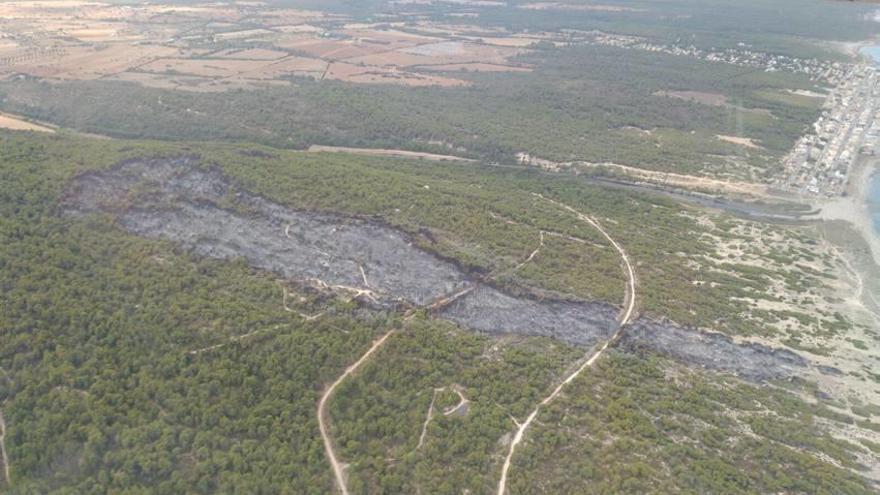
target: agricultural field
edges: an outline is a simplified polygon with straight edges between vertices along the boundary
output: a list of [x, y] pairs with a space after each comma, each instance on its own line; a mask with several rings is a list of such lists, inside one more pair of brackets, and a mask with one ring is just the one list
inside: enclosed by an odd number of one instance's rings
[[[390, 2], [366, 2], [355, 11], [338, 3], [256, 6], [248, 3], [140, 5], [68, 1], [4, 3], [0, 52], [0, 109], [89, 133], [134, 138], [238, 139], [303, 150], [311, 145], [387, 148], [515, 163], [519, 154], [556, 162], [580, 161], [765, 183], [781, 175], [778, 161], [819, 114], [827, 86], [846, 76], [839, 49], [818, 29], [807, 35], [799, 23], [769, 38], [741, 32], [741, 43], [730, 49], [729, 33], [694, 39], [686, 46], [656, 10], [647, 6], [575, 5], [564, 2]], [[596, 17], [627, 23], [628, 35], [607, 33]], [[792, 36], [815, 36], [815, 49], [792, 48]], [[543, 23], [562, 14], [579, 20], [579, 28]], [[279, 115], [264, 115], [264, 100], [279, 108]], [[90, 100], [89, 111], [66, 105]], [[669, 8], [683, 8], [684, 0], [669, 0]], [[656, 31], [647, 36], [641, 26], [652, 25]], [[853, 23], [853, 35], [865, 26]], [[524, 28], [524, 19], [539, 27]]]
[[816, 0], [557, 0], [294, 0], [244, 1], [11, 0], [0, 5], [0, 493], [290, 494], [830, 494], [867, 495], [880, 491], [880, 248], [868, 207], [880, 161], [880, 71], [865, 54], [880, 35], [880, 10], [869, 4]]
[[[466, 26], [420, 35], [397, 29], [407, 23], [366, 24], [350, 22], [346, 17], [313, 11], [278, 8], [259, 9], [244, 3], [183, 7], [171, 5], [121, 6], [112, 3], [67, 1], [63, 2], [8, 2], [2, 7], [4, 44], [0, 46], [0, 76], [14, 74], [61, 80], [119, 79], [153, 86], [165, 84], [174, 76], [188, 76], [199, 83], [174, 86], [194, 91], [219, 91], [284, 82], [293, 76], [353, 82], [415, 86], [452, 86], [469, 84], [464, 80], [422, 73], [422, 68], [451, 73], [463, 67], [470, 71], [529, 70], [511, 60], [542, 38], [504, 36], [507, 32], [490, 31], [495, 37], [487, 38], [459, 35], [473, 32]], [[137, 74], [160, 75], [148, 82]], [[223, 84], [233, 78], [237, 84]]]

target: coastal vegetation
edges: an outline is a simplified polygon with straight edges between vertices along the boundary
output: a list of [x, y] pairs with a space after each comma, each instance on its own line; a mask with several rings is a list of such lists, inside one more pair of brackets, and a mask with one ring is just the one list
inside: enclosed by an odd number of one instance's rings
[[[761, 320], [737, 319], [738, 302], [718, 294], [754, 293], [761, 276], [776, 276], [778, 268], [749, 269], [737, 263], [719, 264], [718, 287], [695, 287], [678, 258], [681, 251], [710, 261], [714, 244], [679, 232], [715, 232], [692, 218], [697, 212], [665, 198], [599, 188], [576, 179], [482, 166], [294, 152], [251, 145], [143, 142], [6, 132], [0, 133], [0, 308], [0, 391], [12, 485], [16, 493], [117, 491], [326, 493], [332, 485], [317, 429], [314, 408], [322, 389], [389, 328], [401, 329], [361, 372], [341, 385], [330, 408], [331, 427], [355, 491], [390, 493], [419, 487], [428, 492], [453, 493], [465, 487], [490, 493], [506, 434], [584, 351], [542, 338], [480, 336], [420, 312], [406, 322], [394, 311], [370, 310], [286, 282], [239, 261], [225, 262], [195, 256], [169, 243], [126, 235], [108, 216], [64, 217], [59, 204], [71, 177], [134, 157], [198, 155], [203, 166], [216, 166], [247, 189], [292, 207], [376, 218], [409, 233], [418, 245], [480, 273], [504, 271], [534, 249], [543, 230], [569, 237], [545, 236], [545, 248], [552, 258], [571, 259], [568, 272], [546, 258], [498, 283], [509, 289], [620, 303], [623, 283], [619, 263], [596, 233], [532, 193], [556, 197], [598, 216], [638, 263], [642, 311], [730, 332], [774, 332]], [[547, 486], [564, 491], [587, 479], [629, 493], [645, 487], [621, 482], [630, 473], [647, 473], [663, 487], [699, 491], [802, 489], [805, 483], [845, 487], [848, 493], [869, 493], [864, 481], [849, 473], [871, 447], [804, 435], [816, 427], [795, 395], [774, 392], [706, 372], [686, 372], [664, 358], [618, 353], [570, 394], [587, 403], [563, 401], [545, 421], [566, 425], [563, 431], [538, 430], [513, 468], [513, 490], [531, 493], [527, 472], [571, 465], [584, 475]], [[570, 433], [580, 416], [588, 424], [616, 417], [608, 432], [634, 433], [629, 443], [613, 444], [599, 471], [592, 456], [572, 458], [553, 449], [592, 449], [597, 438]], [[752, 412], [735, 422], [724, 418], [754, 400], [787, 420], [771, 425]], [[438, 394], [435, 418], [424, 424], [434, 389], [458, 390], [469, 403], [454, 414], [445, 415], [458, 396]], [[623, 446], [658, 454], [673, 470], [622, 454]], [[736, 238], [741, 221], [713, 213], [717, 228]], [[286, 300], [306, 312], [325, 311], [313, 321], [285, 310]], [[694, 447], [683, 450], [667, 440], [672, 433], [687, 435]], [[754, 474], [734, 479], [712, 475], [732, 471], [748, 468]], [[678, 370], [676, 385], [664, 385], [664, 369]], [[604, 388], [613, 400], [599, 401], [589, 389]], [[713, 425], [708, 430], [693, 429], [693, 417]], [[741, 438], [740, 424], [747, 424], [757, 437]], [[684, 406], [691, 416], [681, 417], [666, 406]], [[753, 464], [741, 465], [746, 450], [756, 454]], [[856, 423], [869, 430], [877, 424], [866, 417]], [[578, 406], [567, 420], [558, 409]], [[704, 306], [705, 312], [693, 314], [685, 308]], [[735, 450], [720, 448], [738, 438]], [[662, 411], [629, 407], [636, 403]]]
[[[603, 46], [573, 46], [541, 48], [517, 61], [535, 66], [533, 72], [460, 75], [474, 82], [470, 87], [437, 87], [415, 88], [391, 85], [372, 85], [294, 78], [293, 86], [216, 94], [145, 88], [135, 84], [100, 80], [47, 83], [38, 79], [20, 78], [0, 83], [0, 105], [4, 110], [86, 132], [117, 137], [177, 140], [247, 141], [300, 150], [314, 144], [357, 147], [392, 148], [448, 154], [513, 164], [518, 152], [556, 161], [614, 162], [654, 170], [754, 179], [776, 173], [775, 163], [818, 116], [819, 99], [793, 99], [786, 91], [817, 88], [806, 76], [694, 60], [689, 58]], [[754, 139], [758, 149], [718, 139], [719, 134]]]

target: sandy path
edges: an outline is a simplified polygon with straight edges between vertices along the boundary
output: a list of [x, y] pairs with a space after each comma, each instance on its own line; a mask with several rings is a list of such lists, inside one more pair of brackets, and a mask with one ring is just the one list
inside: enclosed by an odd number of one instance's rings
[[353, 294], [349, 300], [365, 297], [378, 303], [379, 299], [378, 294], [371, 290], [358, 287], [348, 286], [339, 284], [331, 285], [318, 278], [310, 278], [305, 280], [311, 283], [321, 290], [328, 290], [332, 292], [341, 291]]
[[453, 385], [452, 389], [459, 397], [460, 402], [456, 405], [451, 407], [444, 411], [444, 416], [448, 416], [453, 414], [467, 405], [471, 402], [464, 395], [461, 390], [457, 385]]
[[519, 424], [502, 467], [501, 476], [498, 485], [497, 494], [502, 495], [506, 493], [507, 478], [512, 458], [526, 431], [536, 418], [542, 406], [550, 404], [561, 392], [564, 386], [571, 382], [585, 370], [593, 365], [609, 346], [619, 338], [623, 330], [631, 318], [635, 308], [636, 295], [635, 291], [636, 281], [634, 269], [626, 252], [603, 228], [597, 221], [567, 205], [536, 194], [536, 196], [574, 214], [581, 220], [596, 228], [611, 244], [619, 253], [627, 272], [628, 280], [625, 298], [625, 307], [620, 318], [618, 328], [614, 334], [578, 368], [556, 387], [551, 394], [544, 398], [523, 422]]
[[345, 478], [344, 467], [339, 461], [334, 450], [327, 426], [328, 417], [326, 409], [327, 402], [337, 387], [350, 375], [354, 372], [378, 349], [382, 346], [385, 342], [397, 329], [393, 328], [376, 340], [370, 348], [353, 364], [349, 366], [341, 376], [328, 387], [321, 397], [318, 405], [317, 414], [320, 432], [324, 445], [326, 454], [333, 470], [337, 486], [343, 495], [349, 495]]
[[628, 255], [621, 245], [609, 235], [599, 223], [587, 215], [569, 206], [554, 200], [535, 194], [538, 197], [564, 209], [576, 215], [581, 220], [589, 224], [600, 232], [619, 253], [625, 267], [628, 280], [628, 284], [626, 289], [625, 302], [626, 308], [620, 319], [620, 327], [625, 326], [630, 320], [635, 309], [636, 293], [636, 280], [635, 271]]
[[307, 321], [312, 321], [318, 318], [323, 315], [326, 311], [322, 311], [313, 315], [308, 315], [291, 308], [288, 306], [287, 301], [289, 294], [286, 288], [282, 285], [283, 296], [282, 301], [282, 305], [283, 309], [287, 312], [295, 313], [302, 318]]
[[434, 406], [436, 399], [437, 393], [441, 391], [445, 390], [445, 386], [444, 388], [434, 389], [432, 397], [424, 423], [423, 423], [418, 443], [415, 450], [419, 450], [422, 446], [424, 442], [427, 432], [427, 428], [430, 422], [433, 418], [434, 410]]
[[[328, 419], [326, 409], [326, 405], [338, 385], [354, 372], [394, 333], [396, 329], [391, 329], [373, 344], [369, 350], [356, 362], [347, 368], [345, 372], [334, 382], [328, 388], [321, 397], [318, 407], [318, 414], [319, 428], [325, 448], [326, 453], [332, 467], [338, 488], [343, 495], [349, 494], [345, 480], [344, 467], [340, 462], [335, 453], [326, 423]], [[424, 308], [432, 311], [437, 310], [450, 304], [473, 291], [480, 284], [472, 283], [463, 289], [448, 296], [443, 296]], [[436, 394], [440, 389], [435, 389], [417, 449], [423, 444], [428, 424], [433, 417]], [[452, 414], [469, 402], [457, 387], [453, 387], [461, 400], [459, 404], [448, 411], [444, 411], [444, 415]], [[537, 255], [543, 245], [543, 234], [542, 232], [539, 246], [533, 250], [525, 261], [517, 265], [514, 270], [519, 269]], [[404, 323], [415, 317], [419, 308], [409, 310], [404, 316]], [[488, 278], [492, 278], [491, 274]]]
[[688, 189], [704, 190], [719, 193], [726, 193], [756, 196], [768, 196], [767, 186], [763, 184], [738, 181], [732, 181], [668, 172], [653, 171], [630, 166], [611, 163], [591, 163], [577, 162], [578, 165], [594, 168], [606, 167], [621, 173], [628, 177], [647, 181], [665, 186], [678, 187]]
[[280, 329], [280, 325], [274, 325], [276, 326], [256, 330], [240, 335], [230, 337], [226, 342], [220, 343], [205, 347], [188, 351], [189, 355], [196, 355], [213, 350], [224, 347], [231, 343], [240, 341], [264, 333]]
[[0, 412], [0, 460], [2, 460], [4, 471], [4, 480], [7, 485], [11, 485], [9, 462], [5, 445], [5, 438], [7, 430], [5, 419], [1, 409]]
[[434, 161], [453, 161], [474, 162], [477, 160], [450, 155], [445, 155], [422, 152], [417, 152], [404, 150], [388, 149], [360, 148], [329, 146], [313, 145], [308, 148], [307, 152], [312, 153], [328, 152], [345, 153], [373, 156], [379, 156], [409, 158], [422, 159]]
[[531, 262], [544, 246], [544, 231], [540, 231], [539, 241], [539, 245], [531, 252], [527, 258], [514, 267], [511, 271], [511, 273], [516, 272], [528, 263]]
[[[436, 401], [436, 397], [438, 393], [445, 391], [448, 387], [434, 388], [432, 397], [424, 423], [423, 423], [418, 443], [415, 450], [419, 450], [423, 446], [427, 432], [427, 428], [430, 422], [434, 418], [435, 409], [434, 405]], [[464, 395], [458, 385], [453, 385], [451, 388], [459, 397], [460, 402], [456, 405], [448, 408], [443, 412], [443, 416], [450, 416], [469, 404], [470, 402]]]
[[536, 157], [524, 153], [519, 155], [519, 166], [525, 166], [541, 169], [552, 172], [574, 169], [604, 169], [618, 173], [631, 180], [643, 181], [663, 186], [703, 191], [761, 197], [768, 196], [768, 187], [764, 184], [731, 180], [727, 180], [669, 172], [656, 171], [612, 162], [590, 162], [584, 161], [556, 162]]

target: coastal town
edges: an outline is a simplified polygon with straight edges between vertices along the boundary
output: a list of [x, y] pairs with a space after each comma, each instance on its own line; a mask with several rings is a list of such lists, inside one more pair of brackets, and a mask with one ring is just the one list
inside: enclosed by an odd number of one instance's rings
[[780, 71], [806, 75], [812, 80], [836, 86], [845, 82], [850, 75], [852, 65], [848, 63], [810, 58], [802, 58], [753, 50], [750, 45], [741, 42], [735, 48], [713, 49], [705, 49], [679, 43], [671, 44], [657, 44], [640, 37], [615, 34], [595, 31], [583, 40], [588, 43], [599, 45], [695, 58], [701, 60], [750, 67], [768, 72]]
[[584, 38], [587, 43], [687, 57], [754, 68], [768, 72], [782, 71], [806, 75], [812, 80], [830, 88], [827, 93], [799, 90], [790, 91], [795, 95], [825, 99], [820, 116], [782, 160], [783, 171], [773, 185], [776, 189], [813, 197], [833, 197], [845, 194], [852, 165], [860, 155], [873, 155], [880, 152], [880, 104], [880, 75], [874, 65], [801, 58], [755, 51], [742, 42], [736, 48], [720, 49], [701, 49], [691, 45], [671, 44], [656, 44], [639, 37], [593, 32], [590, 37]]
[[880, 142], [880, 124], [877, 119], [880, 106], [876, 103], [880, 97], [880, 75], [874, 67], [865, 65], [855, 65], [850, 67], [841, 83], [833, 89], [826, 99], [820, 116], [808, 133], [801, 137], [783, 161], [784, 173], [775, 185], [781, 189], [806, 195], [831, 197], [843, 194], [846, 188], [851, 167], [859, 155], [874, 155]]

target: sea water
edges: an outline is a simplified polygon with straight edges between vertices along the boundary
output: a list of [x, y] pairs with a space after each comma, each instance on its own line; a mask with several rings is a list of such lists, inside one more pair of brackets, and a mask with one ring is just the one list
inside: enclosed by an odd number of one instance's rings
[[[875, 231], [880, 236], [880, 168], [877, 168], [869, 180], [868, 201], [869, 210], [871, 215]], [[861, 48], [860, 52], [865, 55], [873, 59], [875, 65], [880, 66], [880, 45], [869, 45]]]
[[869, 186], [868, 199], [869, 210], [872, 217], [875, 230], [878, 235], [880, 235], [880, 169], [878, 169], [871, 177]]
[[874, 63], [880, 65], [880, 45], [868, 45], [870, 46], [865, 46], [860, 49], [860, 53], [869, 57], [873, 59]]

